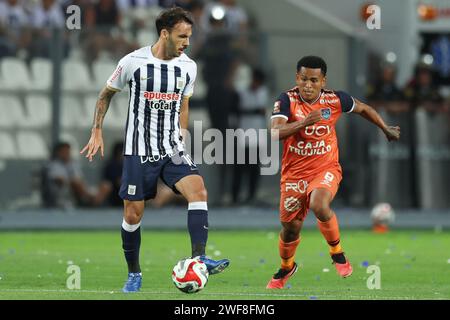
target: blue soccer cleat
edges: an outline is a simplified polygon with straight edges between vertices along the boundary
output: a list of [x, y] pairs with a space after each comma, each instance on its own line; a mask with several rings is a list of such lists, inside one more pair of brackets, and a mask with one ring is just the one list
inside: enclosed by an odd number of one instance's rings
[[142, 282], [142, 274], [140, 273], [128, 273], [128, 279], [124, 286], [122, 290], [125, 293], [133, 292], [137, 292], [140, 290]]
[[202, 255], [197, 258], [201, 261], [204, 262], [207, 267], [208, 271], [210, 275], [219, 273], [229, 266], [230, 262], [228, 259], [214, 260], [209, 258], [204, 255]]

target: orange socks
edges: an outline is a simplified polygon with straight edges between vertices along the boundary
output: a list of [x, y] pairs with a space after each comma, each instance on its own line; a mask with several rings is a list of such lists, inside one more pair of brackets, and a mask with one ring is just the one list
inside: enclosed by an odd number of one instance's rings
[[282, 269], [291, 270], [294, 265], [294, 262], [296, 249], [300, 242], [300, 237], [296, 240], [291, 242], [285, 243], [279, 236], [279, 252], [281, 259], [281, 267]]
[[335, 214], [333, 214], [332, 218], [325, 222], [318, 220], [318, 226], [321, 232], [328, 243], [330, 247], [330, 253], [331, 255], [339, 253], [343, 251], [340, 244], [340, 236], [338, 222], [337, 218]]

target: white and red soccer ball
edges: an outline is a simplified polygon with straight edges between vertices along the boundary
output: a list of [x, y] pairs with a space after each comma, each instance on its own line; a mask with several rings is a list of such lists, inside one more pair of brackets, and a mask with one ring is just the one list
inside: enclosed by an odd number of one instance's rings
[[205, 287], [207, 283], [209, 275], [207, 268], [204, 262], [203, 262], [198, 259], [187, 258], [179, 261], [174, 267], [172, 273], [172, 278], [173, 282], [178, 289], [185, 293], [194, 293], [199, 291]]
[[380, 203], [376, 205], [372, 208], [371, 214], [371, 218], [374, 225], [383, 225], [387, 226], [395, 221], [395, 213], [393, 209], [389, 203]]

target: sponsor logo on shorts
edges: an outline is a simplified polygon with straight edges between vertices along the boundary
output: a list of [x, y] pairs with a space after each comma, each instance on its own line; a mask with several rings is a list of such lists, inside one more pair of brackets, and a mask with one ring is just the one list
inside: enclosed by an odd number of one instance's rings
[[324, 178], [320, 183], [320, 184], [325, 185], [329, 187], [331, 187], [331, 183], [334, 179], [334, 174], [333, 174], [330, 172], [326, 172], [324, 176]]
[[163, 159], [168, 156], [171, 157], [173, 156], [173, 153], [166, 153], [159, 155], [143, 156], [139, 157], [141, 158], [141, 164], [143, 164], [147, 162], [156, 162]]
[[304, 194], [306, 192], [308, 185], [308, 183], [307, 182], [303, 180], [299, 180], [296, 184], [296, 182], [290, 183], [286, 183], [285, 187], [285, 191], [294, 190], [292, 191], [296, 192]]
[[299, 210], [301, 206], [301, 200], [295, 197], [289, 197], [284, 200], [284, 207], [287, 212], [294, 212]]
[[135, 195], [136, 193], [136, 185], [128, 185], [128, 194], [131, 195]]

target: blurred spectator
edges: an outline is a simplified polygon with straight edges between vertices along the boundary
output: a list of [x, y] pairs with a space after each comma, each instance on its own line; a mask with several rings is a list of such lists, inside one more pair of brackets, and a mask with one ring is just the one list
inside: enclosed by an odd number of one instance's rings
[[[129, 29], [134, 32], [137, 30], [145, 28], [153, 28], [156, 16], [155, 12], [151, 9], [159, 9], [159, 0], [117, 0], [117, 5], [119, 9], [123, 19], [122, 20], [121, 26], [126, 29]], [[161, 10], [157, 10], [158, 13]]]
[[56, 28], [63, 28], [65, 25], [65, 20], [61, 5], [58, 1], [54, 0], [41, 0], [39, 5], [34, 8], [31, 19], [34, 28], [39, 29], [43, 29], [55, 27]]
[[[243, 201], [250, 203], [254, 201], [258, 187], [258, 183], [260, 175], [259, 165], [260, 161], [259, 156], [259, 149], [262, 144], [267, 142], [264, 140], [259, 142], [259, 134], [258, 129], [267, 129], [266, 116], [266, 108], [269, 103], [269, 91], [265, 83], [265, 75], [260, 69], [252, 69], [252, 80], [249, 87], [239, 92], [238, 125], [238, 129], [249, 130], [256, 130], [256, 139], [251, 137], [243, 141], [238, 141], [238, 150], [245, 150], [245, 164], [235, 164], [234, 168], [232, 194], [234, 203], [239, 203], [240, 199], [238, 198], [241, 193], [241, 186], [244, 179], [248, 176], [248, 193], [247, 198]], [[256, 160], [256, 163], [249, 163], [254, 160]], [[253, 155], [257, 157], [252, 159]]]
[[87, 25], [90, 29], [91, 33], [86, 43], [86, 56], [89, 62], [91, 62], [99, 57], [100, 52], [105, 51], [113, 54], [112, 58], [121, 57], [138, 48], [136, 45], [127, 41], [121, 33], [119, 29], [120, 23], [122, 18], [121, 13], [117, 5], [115, 0], [100, 0], [92, 7], [88, 10], [92, 11], [88, 14]]
[[384, 64], [382, 68], [377, 80], [373, 85], [369, 86], [368, 95], [367, 99], [371, 102], [369, 103], [376, 108], [383, 108], [391, 112], [404, 112], [409, 110], [409, 105], [406, 101], [403, 93], [396, 84], [396, 79], [397, 71], [394, 65], [390, 64]]
[[409, 82], [404, 91], [406, 97], [414, 109], [419, 108], [423, 108], [428, 111], [434, 112], [443, 111], [444, 105], [442, 96], [440, 95], [438, 86], [434, 83], [434, 73], [431, 66], [424, 64], [420, 64], [416, 66], [415, 71], [414, 78]]
[[[65, 18], [60, 3], [55, 0], [41, 0], [39, 4], [34, 7], [30, 17], [33, 30], [33, 39], [31, 53], [33, 57], [39, 56], [40, 57], [50, 57], [53, 43], [53, 29], [63, 29], [65, 25]], [[63, 45], [64, 51], [64, 56], [67, 56], [68, 52], [68, 44], [67, 39], [65, 36]]]
[[182, 8], [186, 10], [189, 10], [189, 7], [193, 1], [191, 0], [159, 0], [159, 5], [163, 8], [170, 8], [174, 6], [177, 6]]
[[83, 180], [80, 168], [71, 158], [71, 146], [67, 143], [61, 142], [54, 147], [51, 160], [44, 167], [42, 173], [42, 195], [43, 205], [48, 208], [57, 208], [68, 209], [76, 207], [78, 205], [88, 205], [93, 203], [95, 198], [89, 191]]
[[146, 8], [154, 6], [159, 6], [159, 0], [117, 0], [117, 4], [120, 10], [123, 11], [131, 10], [137, 8]]
[[396, 70], [394, 66], [390, 64], [385, 64], [382, 68], [379, 76], [375, 84], [369, 88], [368, 98], [372, 101], [387, 100], [401, 100], [404, 98], [402, 92], [397, 86], [395, 82], [396, 78]]
[[229, 116], [231, 108], [236, 105], [236, 94], [232, 83], [238, 63], [237, 57], [232, 47], [232, 40], [228, 33], [224, 30], [224, 19], [218, 20], [211, 17], [212, 32], [209, 33], [206, 39], [202, 50], [199, 54], [199, 58], [204, 62], [203, 75], [204, 79], [208, 86], [207, 93], [207, 104], [212, 126], [218, 129], [224, 133], [226, 128], [229, 128]]
[[[236, 55], [232, 47], [232, 40], [229, 33], [225, 30], [224, 19], [217, 20], [211, 17], [210, 21], [213, 29], [207, 36], [205, 43], [198, 57], [203, 61], [203, 77], [207, 86], [206, 102], [212, 127], [217, 129], [221, 132], [223, 137], [225, 137], [226, 129], [230, 127], [230, 113], [233, 107], [237, 106], [238, 98], [232, 83], [237, 65], [237, 60]], [[221, 182], [220, 187], [221, 189], [219, 193], [224, 194], [226, 183], [226, 175], [227, 165], [219, 165], [220, 169], [219, 177]], [[225, 159], [226, 150], [217, 150]]]
[[123, 158], [123, 142], [119, 142], [114, 145], [111, 156], [104, 168], [103, 173], [102, 182], [100, 183], [99, 190], [96, 200], [96, 204], [102, 204], [106, 206], [119, 207], [123, 207], [123, 201], [118, 194], [120, 189], [121, 183], [122, 172]]
[[209, 2], [206, 6], [204, 14], [202, 19], [202, 23], [204, 27], [208, 32], [213, 29], [210, 23], [210, 17], [213, 16], [217, 19], [223, 15], [226, 17], [225, 26], [227, 31], [228, 31], [234, 36], [242, 34], [246, 32], [248, 27], [248, 19], [246, 11], [241, 7], [237, 5], [235, 0], [221, 0]]
[[223, 5], [225, 9], [225, 14], [227, 17], [227, 27], [232, 33], [237, 34], [241, 34], [246, 32], [248, 27], [248, 17], [246, 11], [242, 7], [237, 5], [235, 0], [218, 0], [219, 4]]
[[205, 6], [203, 0], [192, 0], [188, 6], [187, 10], [191, 12], [194, 22], [191, 39], [190, 37], [189, 55], [191, 58], [196, 59], [204, 44], [206, 37], [206, 29], [205, 31], [201, 22], [201, 19], [203, 15]]
[[31, 35], [29, 29], [28, 17], [24, 9], [18, 0], [7, 0], [0, 3], [0, 57], [5, 56], [15, 56], [20, 49], [24, 50], [28, 48], [31, 40]]

